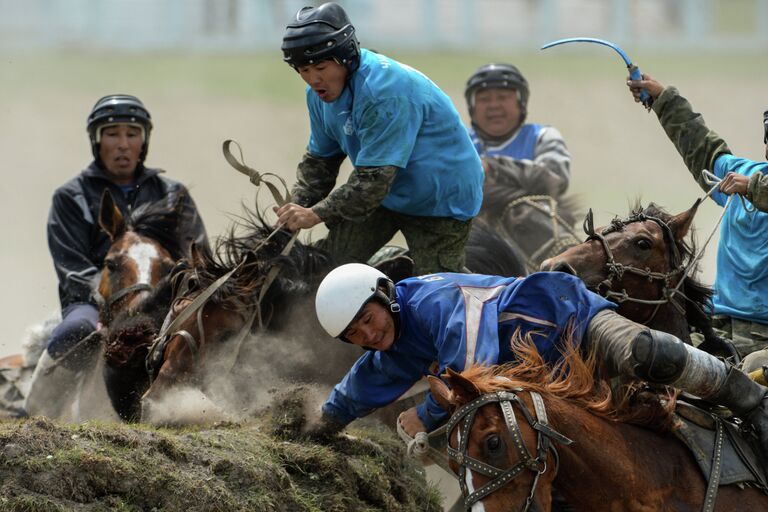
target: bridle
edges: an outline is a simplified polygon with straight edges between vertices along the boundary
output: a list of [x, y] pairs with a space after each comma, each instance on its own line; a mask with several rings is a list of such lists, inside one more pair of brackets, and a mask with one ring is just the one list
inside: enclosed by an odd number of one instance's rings
[[551, 222], [552, 237], [529, 256], [512, 237], [506, 240], [525, 257], [525, 263], [530, 271], [538, 271], [539, 263], [545, 259], [559, 254], [566, 249], [579, 243], [578, 235], [571, 226], [558, 212], [558, 202], [554, 197], [547, 195], [527, 195], [518, 198], [507, 204], [499, 218], [505, 219], [511, 210], [523, 204], [534, 208], [550, 218]]
[[[594, 231], [593, 214], [591, 208], [585, 219], [583, 227], [587, 237], [585, 242], [598, 239], [605, 253], [607, 278], [597, 285], [597, 292], [604, 297], [619, 303], [630, 302], [656, 306], [646, 320], [640, 323], [646, 325], [652, 322], [662, 305], [670, 303], [684, 316], [685, 312], [681, 305], [674, 299], [677, 294], [686, 299], [684, 292], [679, 289], [683, 277], [677, 277], [685, 274], [686, 268], [682, 263], [680, 253], [670, 227], [667, 223], [657, 217], [646, 215], [641, 212], [636, 213], [625, 219], [614, 219], [611, 224], [600, 232]], [[654, 221], [661, 229], [668, 249], [667, 253], [670, 270], [666, 272], [654, 272], [648, 268], [642, 269], [629, 265], [617, 263], [604, 235], [620, 231], [629, 223]], [[619, 292], [613, 291], [614, 281], [620, 284], [626, 272], [647, 278], [649, 282], [660, 281], [662, 285], [659, 299], [640, 299], [629, 295], [624, 288]]]
[[[553, 429], [548, 423], [545, 405], [541, 395], [534, 391], [529, 391], [534, 407], [534, 413], [530, 412], [526, 404], [516, 393], [524, 390], [520, 388], [506, 391], [499, 391], [482, 395], [457, 409], [447, 423], [446, 428], [448, 439], [447, 455], [460, 466], [457, 475], [464, 499], [464, 506], [468, 510], [476, 503], [510, 482], [525, 470], [534, 471], [535, 475], [523, 511], [528, 511], [532, 503], [540, 476], [547, 471], [547, 455], [551, 450], [556, 462], [555, 475], [560, 458], [552, 441], [568, 446], [574, 442]], [[467, 454], [469, 436], [476, 412], [480, 407], [492, 403], [498, 403], [501, 408], [506, 425], [520, 459], [515, 465], [506, 469], [501, 469], [471, 457]], [[532, 456], [524, 442], [521, 430], [513, 409], [513, 403], [518, 406], [529, 426], [537, 432], [537, 441], [536, 456]], [[468, 469], [492, 478], [492, 480], [473, 492], [469, 492], [466, 481], [466, 473]], [[457, 449], [450, 447], [450, 435], [461, 422]]]
[[107, 325], [111, 322], [112, 318], [111, 310], [114, 304], [131, 294], [151, 291], [155, 288], [147, 283], [135, 283], [135, 284], [127, 286], [110, 295], [109, 299], [105, 299], [98, 291], [94, 292], [93, 297], [103, 314]]

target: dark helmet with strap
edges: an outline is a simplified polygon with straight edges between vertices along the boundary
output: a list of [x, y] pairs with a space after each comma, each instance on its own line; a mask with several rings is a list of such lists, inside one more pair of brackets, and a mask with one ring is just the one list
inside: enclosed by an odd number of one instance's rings
[[516, 66], [510, 64], [500, 63], [491, 63], [482, 66], [475, 71], [472, 76], [468, 79], [465, 90], [465, 95], [470, 115], [473, 116], [474, 102], [475, 94], [479, 91], [492, 88], [516, 90], [521, 110], [521, 124], [527, 115], [527, 104], [529, 96], [529, 89], [528, 82]]
[[139, 160], [143, 161], [147, 153], [152, 124], [150, 114], [142, 102], [134, 96], [125, 94], [115, 94], [102, 97], [97, 101], [88, 117], [87, 128], [94, 158], [99, 161], [99, 149], [102, 128], [110, 125], [126, 123], [140, 126], [143, 130], [143, 145]]
[[764, 143], [768, 145], [768, 111], [767, 109], [764, 113]]
[[345, 66], [352, 72], [359, 66], [360, 46], [355, 34], [355, 29], [342, 7], [335, 3], [329, 2], [316, 7], [305, 7], [298, 11], [293, 22], [287, 25], [282, 44], [283, 60], [295, 69], [325, 60], [332, 59]]

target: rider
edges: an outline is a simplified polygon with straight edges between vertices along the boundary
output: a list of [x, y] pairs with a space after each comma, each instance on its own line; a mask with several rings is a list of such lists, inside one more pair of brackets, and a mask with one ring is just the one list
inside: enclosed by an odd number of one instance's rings
[[207, 235], [193, 200], [182, 183], [161, 176], [162, 170], [144, 167], [144, 160], [147, 154], [152, 123], [149, 112], [138, 98], [124, 94], [112, 94], [98, 100], [87, 118], [87, 128], [94, 160], [86, 169], [57, 189], [54, 194], [47, 224], [47, 235], [50, 252], [59, 281], [59, 295], [63, 321], [55, 328], [47, 345], [47, 353], [55, 359], [60, 357], [96, 328], [98, 320], [98, 307], [93, 293], [94, 281], [99, 274], [111, 242], [109, 237], [98, 225], [101, 196], [108, 189], [125, 217], [135, 207], [165, 198], [172, 203], [180, 194], [185, 197], [185, 210], [189, 215], [181, 227], [182, 247], [187, 247], [194, 241], [205, 242]]
[[530, 123], [525, 123], [529, 96], [529, 84], [515, 65], [500, 63], [489, 63], [478, 68], [468, 80], [465, 89], [465, 96], [471, 121], [470, 135], [477, 151], [483, 159], [487, 177], [486, 185], [498, 183], [523, 189], [532, 194], [543, 194], [557, 197], [566, 191], [570, 180], [570, 155], [560, 132], [552, 126]]
[[[725, 213], [720, 230], [713, 303], [715, 316], [713, 323], [732, 339], [742, 356], [768, 346], [768, 253], [765, 249], [763, 235], [768, 232], [768, 162], [758, 162], [734, 156], [722, 138], [707, 127], [702, 116], [694, 112], [690, 103], [672, 86], [666, 87], [648, 75], [644, 75], [643, 80], [627, 82], [635, 100], [639, 101], [640, 90], [646, 90], [653, 100], [652, 107], [665, 131], [682, 157], [689, 171], [704, 190], [708, 191], [712, 187], [704, 181], [703, 170], [710, 170], [721, 179], [719, 190], [712, 194], [712, 198], [719, 206], [726, 206], [728, 194], [738, 193], [761, 211], [749, 211], [742, 206], [742, 201], [733, 198]], [[768, 156], [768, 117], [764, 116], [764, 139], [767, 160]]]
[[[561, 357], [559, 349], [567, 336], [594, 347], [609, 377], [621, 375], [654, 383], [673, 386], [730, 409], [753, 423], [760, 434], [763, 447], [768, 450], [768, 389], [751, 380], [741, 371], [667, 333], [649, 329], [613, 312], [616, 305], [588, 290], [579, 278], [562, 272], [539, 272], [524, 278], [507, 278], [474, 274], [441, 273], [405, 279], [395, 284], [378, 270], [363, 264], [346, 264], [331, 271], [321, 283], [316, 296], [316, 310], [321, 325], [332, 336], [367, 349], [332, 392], [322, 408], [323, 418], [313, 434], [326, 435], [336, 432], [350, 422], [394, 401], [424, 375], [443, 373], [448, 367], [459, 372], [473, 363], [496, 364], [515, 360], [509, 341], [515, 336], [530, 334], [539, 352], [547, 362], [554, 363]], [[431, 431], [447, 419], [447, 414], [429, 394], [424, 403], [401, 414], [400, 423], [411, 437], [422, 431]]]
[[[308, 228], [324, 222], [328, 228], [328, 237], [318, 243], [339, 261], [366, 261], [399, 230], [404, 234], [418, 273], [462, 270], [464, 262], [464, 247], [469, 233], [470, 221], [478, 212], [482, 201], [483, 170], [480, 161], [449, 97], [422, 73], [385, 56], [360, 47], [353, 26], [344, 10], [333, 2], [315, 7], [304, 7], [286, 28], [282, 45], [285, 62], [295, 69], [307, 84], [306, 94], [311, 132], [307, 149], [297, 171], [297, 182], [292, 191], [292, 202], [276, 209], [279, 223], [292, 230]], [[348, 156], [354, 168], [347, 182], [333, 191], [341, 163]]]

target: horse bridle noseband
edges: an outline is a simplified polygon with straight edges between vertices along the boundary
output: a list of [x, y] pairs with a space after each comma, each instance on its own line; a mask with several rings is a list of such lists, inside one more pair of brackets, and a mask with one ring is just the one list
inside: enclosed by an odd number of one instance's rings
[[[531, 413], [525, 403], [515, 392], [522, 392], [522, 388], [506, 391], [499, 391], [482, 395], [457, 409], [445, 426], [448, 439], [447, 456], [459, 465], [457, 477], [464, 497], [465, 508], [469, 510], [474, 504], [505, 485], [527, 469], [536, 473], [528, 496], [523, 511], [527, 511], [532, 504], [539, 478], [547, 469], [547, 456], [549, 451], [553, 452], [556, 462], [555, 474], [557, 470], [558, 454], [552, 440], [564, 445], [571, 445], [573, 441], [553, 429], [548, 423], [545, 405], [540, 394], [534, 391], [529, 391], [534, 406], [535, 414]], [[508, 430], [520, 458], [518, 463], [508, 469], [501, 469], [468, 456], [468, 443], [471, 427], [478, 408], [491, 403], [498, 403], [501, 408]], [[535, 459], [526, 446], [513, 409], [513, 403], [517, 404], [527, 422], [537, 433], [537, 449]], [[466, 482], [466, 469], [476, 471], [493, 479], [470, 494]], [[450, 447], [450, 435], [461, 421], [461, 427], [457, 449]]]
[[[648, 318], [642, 324], [647, 325], [654, 319], [661, 306], [668, 303], [672, 304], [681, 314], [685, 314], [684, 308], [673, 298], [678, 294], [686, 298], [679, 286], [681, 279], [672, 282], [674, 278], [685, 273], [685, 267], [681, 262], [681, 257], [671, 229], [667, 223], [657, 217], [637, 213], [623, 220], [616, 218], [600, 234], [594, 230], [593, 215], [591, 208], [585, 219], [583, 227], [587, 237], [585, 242], [598, 239], [606, 255], [606, 262], [605, 266], [608, 277], [597, 285], [597, 293], [610, 300], [614, 300], [619, 304], [626, 302], [632, 302], [656, 306]], [[642, 269], [616, 262], [612, 252], [604, 236], [613, 232], [621, 231], [628, 223], [654, 221], [661, 229], [668, 246], [668, 256], [671, 270], [667, 272], [653, 272], [648, 268]], [[614, 280], [620, 283], [626, 273], [630, 273], [644, 277], [651, 281], [661, 281], [663, 285], [659, 299], [640, 299], [630, 296], [623, 288], [621, 292], [613, 291]]]
[[153, 286], [147, 283], [135, 283], [135, 284], [127, 286], [110, 295], [109, 299], [105, 299], [98, 291], [94, 292], [93, 297], [100, 308], [104, 313], [107, 325], [112, 321], [111, 307], [117, 302], [123, 299], [130, 294], [136, 293], [140, 293], [145, 291], [149, 292], [153, 290]]

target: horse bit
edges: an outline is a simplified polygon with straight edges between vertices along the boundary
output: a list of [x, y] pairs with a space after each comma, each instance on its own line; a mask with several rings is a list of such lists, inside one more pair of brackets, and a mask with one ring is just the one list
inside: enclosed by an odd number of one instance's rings
[[[482, 395], [459, 408], [445, 425], [448, 438], [448, 457], [460, 466], [457, 476], [464, 498], [465, 509], [469, 510], [474, 504], [505, 485], [527, 469], [536, 472], [523, 511], [528, 511], [532, 503], [540, 475], [547, 471], [547, 453], [552, 450], [556, 461], [555, 474], [559, 463], [559, 457], [552, 440], [567, 446], [574, 442], [553, 429], [548, 423], [545, 405], [539, 393], [533, 391], [529, 392], [533, 402], [535, 415], [530, 412], [526, 404], [515, 392], [524, 391], [520, 388], [508, 391], [499, 391]], [[470, 430], [477, 410], [484, 405], [495, 402], [499, 403], [506, 425], [520, 459], [518, 463], [507, 469], [501, 469], [468, 456], [468, 443]], [[531, 454], [524, 442], [522, 434], [513, 409], [513, 402], [517, 404], [527, 422], [537, 433], [537, 449], [535, 459]], [[468, 468], [493, 479], [470, 494], [465, 479]], [[457, 449], [450, 447], [450, 434], [459, 423], [462, 422]]]
[[[597, 292], [609, 300], [614, 299], [617, 303], [630, 302], [656, 306], [648, 318], [641, 324], [646, 325], [654, 319], [662, 304], [671, 303], [681, 314], [685, 313], [679, 303], [673, 300], [674, 296], [678, 294], [685, 296], [679, 289], [682, 278], [675, 285], [671, 284], [672, 279], [685, 271], [685, 267], [681, 264], [681, 257], [670, 227], [667, 223], [656, 217], [646, 215], [642, 213], [637, 213], [624, 220], [614, 219], [609, 226], [599, 233], [594, 230], [593, 216], [591, 208], [585, 219], [583, 227], [587, 237], [585, 242], [598, 239], [606, 255], [606, 269], [609, 276], [597, 285]], [[660, 227], [669, 248], [668, 253], [671, 270], [667, 272], [654, 272], [649, 268], [641, 269], [630, 265], [626, 265], [616, 262], [604, 235], [622, 230], [628, 223], [653, 221]], [[639, 299], [631, 296], [623, 288], [621, 292], [612, 291], [615, 278], [620, 283], [626, 273], [630, 273], [647, 278], [651, 283], [655, 280], [662, 281], [663, 287], [660, 293], [661, 298], [654, 300]]]

